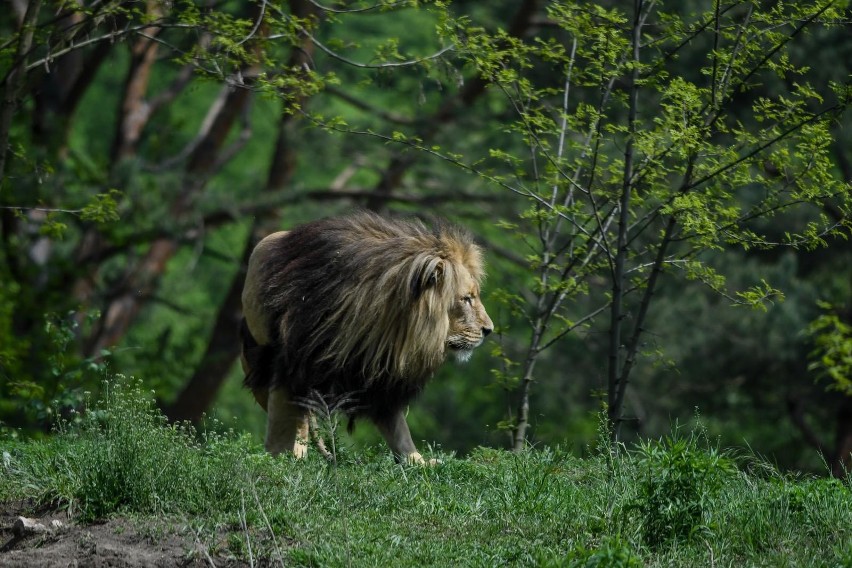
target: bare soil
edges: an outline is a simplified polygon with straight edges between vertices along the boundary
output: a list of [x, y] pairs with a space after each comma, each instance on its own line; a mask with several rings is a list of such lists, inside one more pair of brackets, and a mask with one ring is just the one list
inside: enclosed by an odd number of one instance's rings
[[[187, 525], [178, 521], [147, 519], [143, 521], [124, 518], [112, 518], [101, 523], [82, 525], [68, 519], [64, 512], [50, 511], [34, 511], [24, 503], [0, 503], [0, 567], [91, 567], [95, 568], [112, 567], [188, 567], [201, 566], [234, 567], [249, 566], [248, 562], [211, 551], [228, 549], [224, 546], [226, 534], [220, 536], [215, 543], [203, 543]], [[33, 519], [49, 528], [53, 520], [61, 521], [62, 527], [46, 532], [16, 536], [12, 528], [19, 515]], [[267, 565], [262, 561], [254, 562], [255, 566]]]

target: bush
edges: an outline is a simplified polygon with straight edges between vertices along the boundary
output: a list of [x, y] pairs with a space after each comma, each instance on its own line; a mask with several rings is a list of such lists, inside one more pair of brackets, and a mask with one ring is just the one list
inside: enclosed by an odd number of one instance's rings
[[568, 568], [640, 568], [643, 564], [641, 558], [631, 550], [630, 546], [615, 535], [605, 539], [597, 548], [589, 549], [579, 546], [575, 548], [559, 566], [564, 566]]
[[58, 503], [85, 522], [99, 519], [121, 510], [154, 513], [180, 510], [188, 513], [208, 511], [211, 503], [223, 508], [234, 507], [239, 503], [239, 479], [245, 479], [251, 461], [243, 458], [249, 453], [245, 441], [233, 435], [205, 434], [200, 437], [190, 424], [169, 424], [156, 407], [150, 393], [144, 392], [137, 381], [119, 378], [104, 384], [103, 398], [76, 420], [61, 422], [57, 427], [59, 435], [39, 446], [32, 445], [15, 457], [18, 485], [42, 488], [35, 498], [40, 501]]
[[702, 520], [712, 500], [722, 486], [726, 476], [735, 470], [734, 463], [715, 448], [701, 449], [696, 435], [684, 439], [676, 436], [640, 444], [638, 464], [640, 471], [644, 473], [636, 506], [642, 514], [642, 533], [644, 542], [650, 546], [657, 547], [673, 540], [690, 539], [702, 525]]

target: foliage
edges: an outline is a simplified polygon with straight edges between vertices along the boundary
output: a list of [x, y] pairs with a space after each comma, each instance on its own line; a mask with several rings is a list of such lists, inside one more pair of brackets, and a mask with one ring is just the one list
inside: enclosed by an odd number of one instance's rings
[[676, 434], [661, 441], [649, 441], [640, 443], [638, 465], [642, 473], [637, 506], [643, 518], [643, 541], [650, 546], [657, 547], [672, 541], [692, 539], [703, 527], [702, 522], [715, 497], [724, 484], [726, 476], [734, 471], [733, 463], [715, 448], [698, 448], [699, 441], [694, 435], [684, 439]]
[[827, 303], [821, 301], [820, 305], [824, 312], [812, 322], [808, 329], [808, 333], [812, 337], [814, 344], [809, 369], [817, 372], [818, 376], [829, 381], [828, 388], [839, 391], [852, 397], [852, 325], [842, 320], [839, 314]]
[[[809, 251], [848, 233], [849, 183], [835, 176], [830, 148], [835, 122], [850, 106], [848, 85], [832, 81], [824, 91], [813, 86], [809, 60], [793, 61], [788, 53], [804, 28], [841, 26], [845, 13], [831, 1], [805, 6], [795, 2], [772, 3], [718, 2], [704, 12], [637, 2], [629, 9], [563, 1], [546, 7], [554, 31], [526, 42], [501, 30], [490, 31], [449, 8], [441, 22], [441, 33], [459, 45], [458, 56], [500, 94], [512, 119], [504, 125], [503, 146], [488, 146], [487, 155], [466, 157], [472, 171], [527, 201], [526, 208], [503, 224], [528, 252], [527, 295], [500, 294], [509, 309], [526, 317], [531, 339], [518, 353], [497, 353], [506, 363], [496, 377], [504, 388], [516, 391], [517, 409], [512, 421], [515, 449], [522, 448], [529, 419], [528, 398], [539, 354], [568, 335], [584, 328], [608, 334], [607, 401], [615, 435], [621, 427], [625, 392], [638, 358], [661, 273], [677, 273], [687, 281], [699, 281], [737, 304], [763, 308], [785, 295], [761, 277], [744, 289], [732, 290], [710, 261], [714, 254], [730, 251], [787, 247]], [[802, 210], [808, 212], [797, 226], [788, 226], [781, 240], [765, 233], [763, 220]], [[795, 77], [792, 89], [769, 91], [754, 79], [766, 81]], [[841, 212], [839, 221], [822, 212], [828, 201]], [[694, 62], [690, 68], [676, 62], [681, 59]]]
[[[103, 378], [108, 369], [109, 351], [105, 350], [96, 357], [80, 358], [72, 347], [81, 326], [91, 325], [91, 319], [80, 322], [77, 314], [71, 312], [63, 316], [52, 314], [46, 315], [40, 335], [30, 336], [29, 341], [15, 340], [9, 341], [5, 352], [0, 353], [0, 396], [3, 401], [0, 405], [7, 415], [17, 415], [38, 423], [47, 423], [82, 406], [86, 391]], [[20, 355], [11, 350], [38, 348], [41, 355], [43, 375], [36, 375], [39, 379], [35, 381], [32, 370], [22, 369]]]
[[[709, 437], [725, 447], [746, 446], [785, 469], [815, 472], [823, 471], [824, 459], [802, 442], [802, 433], [790, 419], [791, 404], [806, 409], [806, 418], [827, 448], [836, 411], [835, 393], [826, 393], [823, 386], [815, 383], [807, 368], [809, 341], [801, 332], [815, 316], [813, 298], [826, 294], [830, 290], [822, 270], [835, 270], [826, 265], [804, 277], [809, 269], [806, 259], [790, 250], [777, 254], [764, 255], [732, 254], [715, 260], [714, 265], [726, 275], [730, 285], [736, 288], [746, 285], [756, 273], [786, 292], [786, 300], [768, 306], [767, 312], [731, 307], [729, 300], [706, 288], [685, 293], [676, 275], [661, 282], [660, 296], [672, 300], [659, 304], [648, 325], [653, 334], [649, 346], [659, 346], [674, 363], [663, 360], [656, 364], [639, 367], [634, 379], [638, 400], [630, 402], [641, 412], [643, 433], [658, 439], [666, 435], [673, 419], [688, 425], [698, 407]], [[839, 288], [836, 297], [845, 297]]]
[[[641, 557], [634, 552], [628, 544], [616, 537], [606, 538], [596, 549], [589, 549], [579, 546], [569, 553], [564, 562], [552, 564], [554, 566], [562, 566], [570, 568], [637, 568], [642, 565]], [[544, 566], [550, 566], [545, 562]]]
[[[0, 503], [16, 499], [66, 508], [82, 521], [117, 515], [137, 515], [145, 525], [166, 531], [170, 519], [189, 519], [198, 539], [207, 546], [225, 547], [232, 556], [285, 564], [478, 565], [500, 564], [580, 567], [689, 566], [714, 564], [809, 564], [818, 557], [830, 566], [849, 558], [842, 544], [852, 538], [852, 494], [848, 480], [792, 479], [754, 458], [740, 458], [745, 471], [735, 472], [730, 459], [700, 444], [697, 437], [675, 437], [628, 452], [616, 450], [605, 437], [601, 444], [615, 451], [582, 460], [558, 448], [517, 453], [481, 448], [464, 460], [441, 454], [442, 463], [430, 468], [397, 466], [384, 449], [341, 453], [332, 465], [312, 451], [306, 460], [268, 457], [260, 448], [233, 434], [196, 434], [190, 427], [165, 424], [150, 395], [135, 381], [119, 378], [108, 382], [103, 399], [88, 406], [85, 416], [61, 423], [52, 439], [24, 442], [0, 438], [4, 458], [0, 480]], [[648, 546], [646, 539], [664, 518], [679, 525], [655, 546]], [[701, 538], [691, 538], [698, 523], [702, 525]], [[655, 504], [645, 510], [637, 510], [636, 503]]]

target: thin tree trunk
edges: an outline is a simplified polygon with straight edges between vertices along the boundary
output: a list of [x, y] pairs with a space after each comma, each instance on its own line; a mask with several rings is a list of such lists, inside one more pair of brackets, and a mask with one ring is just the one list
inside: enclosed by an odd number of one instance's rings
[[[156, 61], [158, 50], [157, 36], [161, 28], [154, 27], [146, 29], [131, 46], [131, 61], [124, 88], [124, 95], [121, 101], [114, 139], [111, 152], [111, 162], [113, 167], [124, 158], [134, 155], [142, 132], [148, 122], [152, 108], [146, 97], [152, 68]], [[159, 4], [148, 0], [148, 16], [154, 18], [162, 16]]]
[[616, 413], [610, 415], [613, 439], [617, 439], [623, 422], [622, 413], [624, 399], [630, 375], [637, 356], [641, 336], [644, 331], [644, 324], [655, 290], [658, 278], [662, 272], [665, 261], [667, 249], [670, 243], [676, 223], [675, 217], [671, 216], [668, 221], [652, 268], [638, 312], [635, 319], [633, 332], [625, 350], [625, 359], [620, 372], [617, 388], [612, 408]]
[[534, 369], [539, 355], [541, 342], [548, 325], [548, 321], [554, 312], [557, 300], [555, 296], [550, 306], [546, 306], [547, 286], [551, 252], [549, 248], [552, 242], [544, 233], [541, 240], [546, 249], [543, 255], [543, 260], [539, 277], [541, 289], [536, 304], [536, 317], [533, 327], [530, 343], [524, 363], [524, 369], [519, 388], [519, 398], [512, 438], [512, 449], [517, 452], [524, 449], [526, 442], [526, 434], [529, 424], [529, 393], [534, 377]]
[[627, 238], [633, 179], [634, 146], [636, 130], [636, 120], [638, 105], [639, 60], [641, 33], [640, 21], [643, 2], [639, 0], [634, 0], [634, 18], [632, 34], [633, 66], [629, 96], [628, 125], [628, 136], [625, 147], [622, 191], [619, 203], [619, 221], [614, 268], [613, 273], [611, 314], [609, 338], [608, 371], [608, 417], [611, 430], [615, 436], [617, 424], [621, 419], [621, 409], [618, 395], [621, 369], [622, 334], [625, 267], [628, 253]]
[[534, 379], [533, 373], [539, 353], [538, 349], [542, 339], [544, 325], [540, 318], [536, 323], [527, 356], [524, 363], [524, 371], [519, 390], [520, 398], [518, 406], [513, 434], [513, 445], [512, 449], [517, 452], [525, 449], [526, 439], [526, 434], [529, 424], [529, 393], [531, 385]]

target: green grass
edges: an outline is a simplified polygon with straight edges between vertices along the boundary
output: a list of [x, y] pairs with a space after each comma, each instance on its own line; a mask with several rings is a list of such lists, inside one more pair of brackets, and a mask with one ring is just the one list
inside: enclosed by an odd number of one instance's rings
[[342, 447], [336, 464], [325, 463], [314, 451], [306, 461], [269, 457], [247, 437], [232, 433], [199, 435], [187, 427], [169, 426], [153, 407], [152, 397], [127, 380], [112, 383], [105, 398], [75, 420], [61, 424], [53, 437], [38, 442], [0, 441], [0, 503], [23, 499], [69, 510], [82, 523], [120, 514], [142, 519], [149, 531], [164, 530], [153, 519], [181, 519], [219, 555], [289, 566], [497, 566], [852, 566], [852, 493], [849, 482], [784, 475], [756, 458], [728, 455], [707, 442], [700, 433], [681, 434], [630, 449], [605, 444], [586, 460], [559, 449], [541, 448], [517, 454], [482, 448], [464, 460], [441, 454], [442, 463], [434, 467], [405, 467], [395, 464], [383, 447], [357, 452]]

